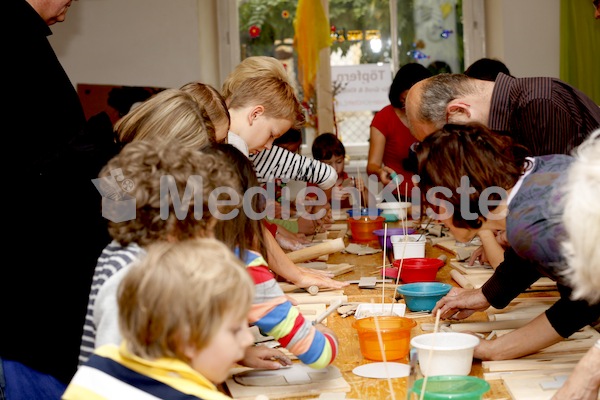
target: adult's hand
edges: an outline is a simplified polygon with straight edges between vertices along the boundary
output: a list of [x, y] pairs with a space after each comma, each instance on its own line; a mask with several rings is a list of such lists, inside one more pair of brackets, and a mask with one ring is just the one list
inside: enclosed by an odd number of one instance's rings
[[468, 317], [478, 311], [483, 311], [489, 307], [490, 305], [480, 289], [464, 289], [453, 287], [449, 293], [437, 302], [431, 313], [435, 315], [439, 309], [440, 311], [440, 318], [445, 319], [463, 319]]
[[379, 179], [384, 186], [391, 182], [392, 180], [391, 175], [396, 172], [395, 171], [389, 167], [385, 166], [383, 166], [379, 172], [379, 176], [378, 174]]

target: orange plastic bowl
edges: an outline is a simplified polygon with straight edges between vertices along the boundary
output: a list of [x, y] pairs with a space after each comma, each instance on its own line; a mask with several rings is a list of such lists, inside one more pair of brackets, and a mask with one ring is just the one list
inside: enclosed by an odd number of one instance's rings
[[377, 324], [374, 317], [363, 318], [357, 320], [353, 323], [353, 327], [357, 330], [361, 352], [364, 358], [376, 361], [382, 361], [383, 359], [377, 332], [377, 326], [378, 324], [381, 334], [385, 357], [387, 361], [400, 359], [407, 356], [410, 349], [411, 329], [416, 326], [416, 322], [412, 319], [396, 316], [382, 316], [377, 318]]
[[350, 218], [347, 220], [352, 237], [353, 241], [360, 242], [369, 242], [378, 240], [378, 236], [373, 232], [379, 229], [382, 229], [384, 224], [385, 218], [380, 216], [374, 217], [366, 216], [362, 216], [358, 219]]
[[[436, 280], [437, 273], [440, 268], [445, 265], [445, 261], [435, 258], [405, 258], [402, 264], [402, 268], [400, 272], [400, 278], [404, 283], [423, 282], [432, 282]], [[401, 260], [395, 260], [393, 263], [393, 268], [399, 269]]]

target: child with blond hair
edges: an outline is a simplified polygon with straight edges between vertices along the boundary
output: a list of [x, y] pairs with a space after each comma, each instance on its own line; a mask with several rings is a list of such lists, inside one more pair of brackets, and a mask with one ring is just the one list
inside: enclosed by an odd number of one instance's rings
[[181, 86], [180, 90], [192, 95], [198, 104], [205, 109], [207, 114], [215, 129], [215, 138], [218, 143], [226, 142], [230, 125], [230, 117], [225, 100], [218, 90], [212, 86], [198, 81], [192, 81]]
[[[180, 90], [174, 89], [168, 91], [172, 93], [168, 95], [160, 93], [152, 97], [125, 116], [115, 127], [116, 133], [123, 143], [144, 140], [159, 144], [170, 139], [181, 139], [181, 144], [198, 151], [211, 143], [225, 139], [226, 134], [225, 129], [229, 129], [229, 115], [227, 107], [223, 107], [224, 101], [216, 91], [208, 85], [195, 81], [184, 84]], [[308, 287], [314, 285], [324, 288], [340, 288], [348, 284], [331, 279], [333, 275], [324, 271], [315, 272], [307, 268], [302, 269], [294, 264], [286, 256], [276, 239], [270, 232], [265, 232], [266, 239], [269, 250], [271, 265], [281, 276], [300, 287]]]
[[[257, 111], [256, 106], [264, 105], [263, 109], [273, 113], [273, 107], [280, 108], [279, 115], [286, 113], [288, 120], [295, 120], [289, 129], [301, 129], [305, 119], [303, 110], [281, 62], [272, 57], [254, 56], [245, 59], [229, 74], [222, 86], [222, 91], [231, 115], [231, 124], [228, 142], [238, 148], [253, 162], [259, 182], [263, 184], [279, 179], [284, 181], [295, 180], [315, 184], [328, 196], [337, 179], [337, 175], [332, 167], [311, 158], [291, 152], [281, 146], [273, 146], [273, 141], [288, 131], [283, 124], [259, 127], [251, 122], [256, 115], [251, 113]], [[327, 227], [323, 224], [334, 222], [328, 213], [324, 218], [307, 218], [299, 216], [297, 226], [297, 233], [312, 234]], [[273, 103], [275, 90], [286, 94], [295, 104], [292, 111], [290, 104], [281, 107], [282, 102]]]
[[63, 395], [63, 400], [80, 400], [93, 398], [114, 399], [168, 399], [195, 398], [207, 400], [230, 399], [214, 386], [224, 382], [235, 363], [243, 358], [245, 351], [253, 342], [247, 318], [255, 287], [240, 262], [225, 245], [213, 239], [191, 239], [177, 242], [158, 242], [148, 246], [146, 256], [128, 269], [118, 288], [119, 327], [123, 337], [121, 345], [108, 344], [97, 349], [87, 362], [80, 367]]
[[151, 140], [157, 142], [167, 142], [175, 139], [185, 146], [200, 149], [205, 146], [216, 141], [215, 128], [203, 104], [198, 103], [193, 95], [182, 90], [174, 89], [167, 89], [154, 95], [132, 110], [115, 123], [114, 127], [118, 142], [124, 145], [135, 140]]

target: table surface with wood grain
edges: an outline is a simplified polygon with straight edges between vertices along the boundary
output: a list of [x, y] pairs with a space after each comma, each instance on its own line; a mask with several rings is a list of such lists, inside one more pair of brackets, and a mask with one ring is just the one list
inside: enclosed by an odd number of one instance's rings
[[[346, 395], [346, 399], [406, 399], [407, 393], [408, 378], [395, 378], [391, 380], [394, 394], [390, 394], [389, 382], [385, 379], [364, 378], [356, 375], [352, 372], [355, 367], [368, 363], [375, 362], [366, 359], [361, 355], [357, 331], [351, 326], [354, 320], [353, 316], [342, 318], [338, 313], [334, 313], [327, 318], [327, 326], [334, 330], [338, 337], [340, 345], [338, 354], [334, 364], [340, 370], [351, 389]], [[358, 256], [353, 254], [340, 252], [329, 255], [328, 264], [350, 263], [356, 267], [350, 272], [337, 276], [336, 280], [357, 280], [363, 277], [377, 276], [380, 272], [383, 261], [383, 252], [375, 254]], [[392, 302], [395, 286], [387, 284], [385, 288], [380, 287], [373, 289], [359, 289], [357, 284], [352, 284], [344, 288], [344, 293], [348, 298], [348, 302], [381, 302], [383, 296], [384, 302]], [[458, 286], [449, 274], [452, 268], [449, 264], [454, 255], [446, 249], [428, 243], [426, 247], [426, 256], [435, 258], [443, 254], [447, 256], [446, 264], [438, 272], [436, 280]], [[501, 380], [489, 381], [491, 388], [482, 398], [486, 399], [510, 399], [511, 397]], [[434, 324], [436, 319], [433, 315], [415, 319], [417, 326], [411, 330], [411, 337], [425, 333], [421, 328], [421, 324], [425, 323]], [[470, 375], [483, 378], [483, 371], [481, 361], [474, 358]], [[556, 291], [525, 293], [519, 296], [531, 297], [558, 296]], [[488, 321], [487, 314], [483, 312], [477, 312], [464, 321]], [[316, 399], [318, 395], [299, 397], [290, 397], [290, 399]], [[408, 364], [408, 356], [395, 362]], [[379, 248], [379, 242], [368, 243], [370, 246]], [[352, 243], [351, 238], [345, 237], [346, 244]]]

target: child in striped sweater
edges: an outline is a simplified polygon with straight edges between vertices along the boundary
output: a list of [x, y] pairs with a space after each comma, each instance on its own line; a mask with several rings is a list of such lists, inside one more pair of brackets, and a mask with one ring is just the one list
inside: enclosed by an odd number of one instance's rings
[[[274, 337], [283, 346], [305, 364], [316, 369], [325, 368], [334, 361], [338, 348], [338, 341], [334, 332], [322, 324], [312, 325], [293, 305], [280, 287], [263, 256], [266, 252], [263, 237], [263, 228], [261, 219], [256, 217], [264, 209], [263, 197], [254, 196], [244, 203], [244, 212], [240, 212], [236, 218], [227, 221], [219, 220], [215, 227], [215, 237], [226, 243], [243, 261], [255, 284], [255, 295], [249, 316], [249, 323], [257, 326], [263, 335]], [[247, 194], [249, 189], [259, 185], [251, 162], [241, 152], [231, 145], [221, 144], [211, 146], [212, 151], [226, 156], [241, 178], [242, 190]], [[262, 368], [280, 368], [278, 364], [268, 365], [266, 360]]]

